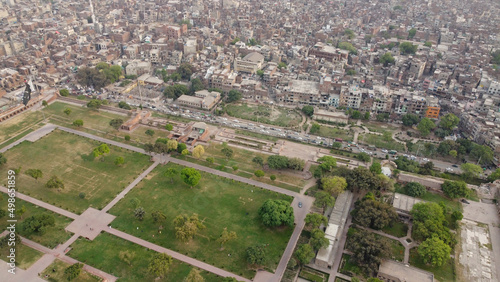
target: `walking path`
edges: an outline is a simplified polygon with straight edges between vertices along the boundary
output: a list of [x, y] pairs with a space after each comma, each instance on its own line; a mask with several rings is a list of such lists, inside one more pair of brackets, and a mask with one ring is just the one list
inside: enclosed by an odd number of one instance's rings
[[[197, 267], [211, 272], [221, 276], [231, 276], [243, 281], [249, 281], [249, 280], [213, 266], [175, 252], [120, 231], [109, 228], [105, 228], [104, 224], [100, 222], [99, 218], [107, 218], [109, 220], [110, 215], [106, 213], [152, 170], [160, 163], [172, 162], [181, 165], [194, 168], [199, 170], [279, 193], [294, 197], [292, 204], [295, 216], [295, 228], [277, 268], [274, 274], [259, 271], [253, 281], [274, 282], [280, 281], [286, 269], [287, 264], [292, 254], [305, 223], [304, 220], [315, 199], [301, 194], [260, 182], [185, 161], [177, 159], [164, 155], [153, 154], [154, 163], [106, 206], [103, 210], [99, 211], [93, 209], [89, 209], [80, 216], [30, 197], [19, 192], [16, 197], [76, 220], [74, 222], [79, 221], [79, 227], [72, 238], [60, 247], [56, 248], [58, 252], [64, 252], [68, 246], [84, 233], [90, 232], [89, 231], [81, 232], [83, 223], [88, 222], [94, 219], [97, 223], [94, 222], [92, 233], [99, 233], [105, 231], [149, 248], [164, 251], [170, 254], [175, 254], [175, 258]], [[101, 142], [120, 147], [136, 152], [146, 154], [145, 150], [130, 145], [121, 143], [87, 133], [56, 125], [48, 124], [47, 125], [13, 143], [17, 144], [25, 140], [35, 140], [49, 133], [57, 128], [61, 130]], [[45, 265], [49, 259], [45, 259], [37, 265]], [[0, 186], [0, 191], [7, 192], [7, 188]], [[10, 145], [2, 149], [5, 151], [12, 147]], [[302, 204], [302, 208], [297, 207], [300, 201]]]

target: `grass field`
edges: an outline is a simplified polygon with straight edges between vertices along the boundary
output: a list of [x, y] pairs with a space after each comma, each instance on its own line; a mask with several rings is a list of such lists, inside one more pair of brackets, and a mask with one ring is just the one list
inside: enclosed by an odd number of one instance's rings
[[[44, 255], [42, 253], [23, 244], [17, 245], [17, 243], [15, 247], [16, 253], [15, 251], [16, 261], [16, 266], [20, 268], [25, 270], [33, 264], [40, 258]], [[6, 244], [0, 248], [0, 259], [1, 259], [7, 262], [8, 260], [7, 256], [11, 254], [10, 253], [9, 249], [13, 247], [11, 247]], [[2, 275], [7, 275], [6, 273]]]
[[395, 150], [401, 152], [405, 150], [405, 145], [401, 144], [394, 140], [389, 141], [383, 140], [383, 136], [379, 135], [369, 134], [360, 134], [358, 138], [358, 143], [367, 143], [367, 144], [376, 146], [377, 148], [381, 148], [389, 150]]
[[364, 126], [367, 128], [372, 132], [377, 132], [382, 133], [386, 131], [393, 132], [399, 129], [399, 127], [396, 127], [387, 123], [379, 122], [369, 122], [363, 121], [362, 124]]
[[451, 209], [451, 211], [462, 211], [462, 206], [459, 201], [453, 200], [452, 200], [444, 196], [435, 193], [427, 192], [421, 198], [420, 196], [421, 199], [426, 201], [438, 203], [440, 202], [444, 202], [447, 207]]
[[[110, 153], [103, 158], [94, 160], [91, 156], [91, 151], [101, 143], [65, 132], [55, 131], [33, 143], [27, 141], [22, 143], [6, 152], [7, 164], [0, 168], [0, 175], [7, 175], [8, 168], [17, 168], [22, 167], [21, 172], [17, 177], [17, 190], [21, 192], [73, 212], [80, 213], [89, 207], [102, 208], [111, 200], [149, 165], [149, 157], [139, 153], [131, 152], [118, 147], [110, 146]], [[58, 176], [63, 182], [66, 188], [60, 190], [45, 188], [45, 184], [52, 175]], [[41, 169], [44, 177], [37, 180], [25, 174], [26, 169]], [[125, 164], [120, 167], [114, 165], [114, 160], [121, 155], [125, 160]], [[78, 196], [82, 191], [86, 194], [84, 200]]]
[[[16, 216], [17, 222], [16, 233], [24, 237], [47, 247], [52, 248], [56, 247], [57, 245], [66, 241], [72, 236], [72, 233], [64, 231], [64, 228], [71, 223], [72, 220], [68, 218], [27, 202], [17, 198], [15, 204], [18, 210], [24, 206], [26, 208], [26, 212], [22, 216], [22, 220], [19, 215]], [[41, 214], [53, 215], [55, 219], [55, 226], [47, 227], [44, 234], [32, 233], [24, 231], [22, 226], [25, 219], [34, 215], [43, 215]], [[7, 211], [7, 195], [0, 192], [1, 202], [0, 209], [6, 211]], [[8, 217], [6, 216], [0, 218], [0, 230], [5, 230], [8, 225], [7, 221]]]
[[435, 277], [438, 281], [455, 281], [456, 276], [455, 269], [454, 259], [450, 258], [446, 263], [439, 267], [433, 267], [424, 263], [422, 259], [419, 255], [416, 248], [412, 248], [410, 251], [410, 256], [409, 261], [410, 265], [433, 273]]
[[233, 104], [229, 104], [225, 107], [227, 115], [234, 117], [240, 118], [257, 122], [280, 126], [285, 127], [292, 127], [296, 126], [300, 124], [302, 120], [302, 116], [295, 110], [286, 108], [266, 106], [262, 105], [255, 105], [243, 104], [237, 105]]
[[404, 237], [407, 235], [408, 227], [408, 225], [400, 221], [396, 221], [392, 226], [386, 226], [386, 227], [382, 229], [382, 231], [388, 234], [395, 236], [399, 238]]
[[[68, 255], [80, 261], [120, 278], [120, 281], [169, 281], [174, 282], [183, 281], [193, 267], [174, 259], [166, 276], [162, 279], [155, 280], [155, 277], [149, 274], [147, 270], [150, 259], [156, 254], [156, 252], [133, 243], [106, 233], [102, 233], [92, 241], [81, 238], [71, 245], [72, 248]], [[204, 271], [200, 272], [207, 282], [215, 282], [220, 281], [220, 277]], [[126, 251], [133, 255], [130, 264], [120, 259], [120, 252]]]
[[[68, 281], [67, 277], [64, 273], [65, 269], [72, 265], [57, 259], [43, 271], [40, 276], [43, 279], [54, 282], [62, 282]], [[79, 276], [70, 281], [79, 282], [97, 282], [102, 281], [102, 279], [89, 273], [84, 270], [82, 270]]]
[[[265, 266], [273, 271], [278, 263], [293, 230], [289, 227], [273, 229], [269, 229], [262, 225], [258, 215], [258, 210], [266, 199], [283, 199], [291, 202], [290, 197], [254, 187], [210, 174], [201, 172], [202, 178], [199, 184], [192, 189], [183, 182], [178, 174], [175, 178], [173, 183], [162, 174], [170, 166], [180, 171], [183, 167], [173, 164], [169, 164], [154, 169], [147, 177], [122, 200], [110, 210], [111, 214], [118, 215], [111, 225], [116, 228], [149, 241], [243, 276], [251, 278], [255, 275], [255, 271], [249, 268], [246, 259], [246, 248], [257, 245], [267, 244], [269, 262]], [[201, 231], [199, 236], [187, 243], [183, 243], [175, 238], [175, 231], [171, 222], [176, 216], [183, 213], [188, 214], [197, 213], [207, 228]], [[216, 240], [226, 226], [229, 231], [235, 231], [238, 237], [224, 246], [224, 250], [220, 251], [220, 245]], [[142, 221], [137, 220], [133, 214], [133, 208], [130, 201], [133, 197], [139, 199], [146, 212], [146, 218]], [[160, 236], [158, 229], [159, 225], [154, 223], [150, 215], [154, 210], [161, 210], [167, 218]]]
[[28, 112], [20, 114], [16, 116], [1, 123], [0, 124], [0, 146], [4, 146], [7, 144], [1, 144], [1, 143], [6, 141], [6, 140], [15, 136], [21, 133], [31, 127], [38, 127], [33, 125], [35, 125], [43, 120], [43, 114], [38, 111], [36, 112]]
[[352, 141], [354, 136], [355, 135], [346, 130], [327, 126], [325, 125], [320, 125], [320, 127], [319, 131], [310, 131], [310, 134], [317, 135], [322, 137], [331, 138], [339, 138], [344, 140], [345, 141]]

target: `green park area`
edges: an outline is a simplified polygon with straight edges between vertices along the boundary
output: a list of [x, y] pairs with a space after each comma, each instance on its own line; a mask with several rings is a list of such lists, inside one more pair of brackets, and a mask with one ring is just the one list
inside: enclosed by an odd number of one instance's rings
[[432, 272], [434, 275], [436, 280], [441, 281], [456, 281], [455, 264], [453, 258], [448, 259], [447, 262], [440, 266], [434, 266], [434, 267], [430, 265], [425, 263], [422, 258], [418, 253], [417, 248], [412, 248], [410, 251], [409, 263], [413, 266], [426, 271]]
[[[20, 268], [25, 270], [28, 268], [44, 255], [40, 252], [25, 245], [21, 244], [16, 244], [15, 248], [16, 252], [15, 251], [16, 261], [16, 266]], [[13, 248], [6, 243], [6, 237], [0, 238], [0, 258], [7, 262], [8, 258], [6, 257], [10, 255], [10, 249]], [[2, 275], [7, 275], [6, 273]]]
[[284, 127], [294, 127], [299, 125], [302, 121], [302, 117], [296, 110], [292, 109], [284, 108], [273, 106], [256, 105], [242, 104], [237, 105], [233, 104], [228, 104], [225, 108], [226, 113], [230, 116], [243, 119], [250, 120], [256, 122], [269, 124]]
[[[63, 243], [71, 237], [72, 233], [65, 231], [64, 228], [71, 223], [72, 220], [68, 218], [50, 211], [17, 198], [15, 204], [17, 224], [16, 233], [23, 237], [38, 243], [49, 248], [54, 248], [59, 244]], [[0, 210], [1, 210], [0, 215], [7, 211], [8, 208], [7, 195], [0, 192], [1, 201]], [[7, 220], [9, 218], [7, 212], [4, 215], [0, 217], [0, 230], [6, 230], [8, 225]], [[47, 221], [49, 223], [40, 230], [36, 228], [31, 228], [30, 225], [38, 227], [38, 225], [33, 223], [46, 220], [47, 217], [54, 218]]]
[[[96, 141], [61, 131], [55, 131], [33, 143], [26, 141], [7, 151], [4, 155], [7, 159], [7, 164], [1, 167], [0, 174], [7, 175], [7, 169], [18, 169], [17, 178], [17, 190], [23, 193], [48, 203], [79, 214], [89, 207], [101, 209], [142, 172], [149, 164], [149, 157], [143, 154], [132, 152], [118, 147], [110, 146], [110, 152], [94, 159], [93, 150], [101, 144]], [[31, 170], [41, 170], [42, 177], [35, 178], [27, 173]], [[63, 185], [50, 186], [55, 188], [48, 188], [48, 182], [52, 183], [61, 181]], [[124, 163], [116, 166], [115, 162], [118, 157], [123, 157]], [[55, 175], [57, 181], [52, 181]]]
[[331, 126], [317, 124], [313, 124], [309, 132], [310, 134], [319, 136], [327, 138], [339, 138], [345, 141], [352, 141], [354, 136], [350, 131], [338, 128]]
[[401, 152], [405, 151], [405, 145], [397, 142], [398, 141], [393, 140], [391, 135], [389, 134], [386, 136], [382, 135], [368, 134], [360, 134], [358, 138], [358, 143], [365, 143], [371, 145], [373, 145], [379, 148], [390, 150], [395, 150], [399, 152]]
[[41, 112], [27, 112], [16, 116], [5, 121], [0, 124], [0, 142], [1, 146], [4, 146], [18, 138], [15, 137], [21, 135], [23, 136], [27, 134], [37, 128], [41, 126], [40, 124], [43, 120], [43, 116]]
[[[50, 281], [54, 282], [58, 282], [69, 281], [68, 276], [65, 272], [66, 269], [72, 265], [57, 259], [50, 265], [41, 273], [40, 278]], [[82, 269], [81, 272], [76, 278], [71, 279], [71, 281], [78, 282], [97, 282], [102, 281], [102, 279], [89, 273]]]
[[[68, 255], [80, 261], [119, 278], [119, 281], [169, 281], [174, 282], [183, 281], [192, 269], [190, 265], [181, 262], [177, 260], [173, 260], [165, 277], [156, 280], [148, 271], [148, 266], [150, 261], [157, 252], [125, 240], [106, 233], [102, 233], [92, 241], [80, 238], [71, 245], [71, 250]], [[220, 278], [214, 274], [203, 271], [201, 273], [206, 282], [215, 282], [220, 281]]]
[[[201, 180], [192, 188], [182, 181], [179, 173], [184, 167], [170, 163], [156, 168], [135, 188], [128, 193], [124, 199], [111, 209], [110, 213], [118, 217], [111, 223], [113, 227], [154, 243], [248, 278], [252, 278], [255, 274], [255, 269], [249, 266], [246, 255], [247, 247], [265, 246], [267, 259], [266, 268], [273, 272], [278, 263], [293, 231], [291, 227], [266, 228], [259, 217], [258, 210], [267, 199], [279, 199], [291, 202], [291, 197], [272, 192], [207, 173], [201, 172]], [[184, 214], [190, 216], [196, 213], [205, 228], [199, 230], [194, 238], [185, 242], [176, 238], [176, 231], [172, 223], [175, 217]], [[225, 227], [227, 231], [236, 233], [236, 238], [227, 242], [221, 247], [221, 243], [217, 240], [221, 235]], [[155, 222], [152, 215], [153, 212], [160, 212], [165, 215], [165, 223]], [[145, 214], [143, 220], [139, 220], [135, 215], [137, 207], [144, 207]], [[163, 174], [172, 168], [178, 172], [172, 177], [168, 177]]]

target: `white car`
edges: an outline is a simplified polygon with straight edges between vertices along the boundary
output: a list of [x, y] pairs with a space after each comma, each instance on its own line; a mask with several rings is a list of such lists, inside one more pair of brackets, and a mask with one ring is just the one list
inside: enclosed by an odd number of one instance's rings
[[429, 160], [430, 159], [424, 158], [423, 157], [423, 161], [428, 162]]

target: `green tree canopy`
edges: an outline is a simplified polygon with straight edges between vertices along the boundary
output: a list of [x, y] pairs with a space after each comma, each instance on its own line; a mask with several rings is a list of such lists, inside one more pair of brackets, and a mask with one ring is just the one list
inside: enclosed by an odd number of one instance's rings
[[399, 45], [399, 46], [401, 53], [405, 55], [408, 54], [415, 54], [417, 50], [418, 46], [413, 44], [409, 42], [404, 42]]
[[315, 205], [322, 207], [323, 209], [327, 207], [333, 207], [335, 203], [335, 198], [329, 193], [324, 191], [320, 191], [315, 194], [316, 199], [315, 201]]
[[328, 172], [332, 171], [333, 168], [337, 167], [337, 163], [335, 158], [331, 156], [324, 156], [320, 158], [316, 161], [320, 163], [319, 168], [324, 172]]
[[425, 263], [430, 265], [434, 267], [438, 267], [443, 265], [448, 261], [450, 257], [451, 247], [445, 243], [440, 239], [436, 236], [427, 239], [419, 245], [418, 250], [419, 255], [420, 255]]
[[439, 123], [439, 127], [447, 130], [451, 130], [458, 125], [460, 120], [459, 119], [457, 116], [452, 113], [449, 113], [444, 116], [441, 119]]
[[408, 38], [411, 39], [416, 35], [417, 30], [415, 28], [411, 28], [413, 29], [410, 29], [408, 34]]
[[395, 60], [390, 52], [387, 52], [379, 58], [379, 62], [385, 66], [387, 67], [388, 65], [393, 64], [394, 64]]
[[374, 162], [370, 167], [370, 171], [375, 174], [381, 174], [382, 172], [382, 167], [380, 163], [376, 162]]
[[402, 121], [405, 126], [411, 126], [419, 123], [420, 122], [420, 118], [416, 115], [412, 114], [406, 114], [402, 116]]
[[313, 249], [315, 251], [316, 251], [322, 248], [326, 248], [329, 244], [329, 240], [326, 238], [325, 237], [325, 232], [324, 232], [321, 230], [317, 229], [313, 229], [311, 232], [311, 237], [309, 241], [309, 243]]
[[169, 268], [173, 261], [172, 257], [168, 255], [165, 253], [156, 253], [149, 263], [148, 268], [148, 272], [154, 276], [157, 277], [163, 278], [166, 274], [168, 272]]
[[265, 265], [267, 260], [267, 251], [266, 246], [260, 245], [259, 245], [247, 248], [246, 252], [247, 256], [247, 260], [250, 264], [255, 265]]
[[349, 53], [355, 55], [357, 54], [357, 50], [351, 43], [347, 42], [341, 42], [338, 44], [338, 48], [349, 51]]
[[397, 220], [398, 216], [394, 208], [390, 205], [386, 203], [375, 200], [369, 199], [365, 199], [358, 204], [352, 214], [353, 220], [363, 226], [379, 230], [391, 224], [396, 220]]
[[181, 170], [181, 179], [188, 185], [192, 188], [192, 187], [197, 185], [201, 178], [201, 176], [200, 172], [193, 168], [185, 168]]
[[322, 224], [326, 226], [328, 222], [328, 219], [324, 216], [320, 214], [316, 213], [309, 213], [308, 215], [307, 213], [305, 220], [306, 226], [307, 226], [312, 229], [314, 229], [318, 228]]
[[307, 264], [314, 258], [315, 254], [315, 253], [311, 245], [307, 244], [302, 244], [300, 245], [299, 245], [294, 254], [298, 261], [303, 265]]
[[463, 163], [460, 167], [460, 168], [462, 171], [462, 176], [466, 179], [471, 179], [479, 177], [479, 176], [483, 171], [483, 169], [479, 166], [472, 163]]
[[37, 233], [44, 234], [47, 228], [51, 226], [55, 226], [55, 219], [53, 215], [41, 214], [37, 214], [27, 218], [22, 222], [21, 226], [22, 230], [23, 230], [28, 233]]
[[266, 200], [259, 210], [259, 215], [261, 218], [264, 225], [271, 227], [275, 227], [284, 225], [293, 226], [294, 222], [294, 214], [293, 209], [287, 201], [281, 200], [272, 200], [268, 199], [270, 200]]
[[242, 96], [242, 95], [239, 91], [235, 90], [230, 90], [227, 97], [226, 101], [229, 103], [230, 103], [241, 100]]
[[188, 95], [190, 92], [188, 87], [184, 85], [180, 84], [174, 84], [176, 85], [171, 85], [165, 88], [163, 94], [168, 98], [176, 99], [183, 95]]
[[309, 105], [305, 105], [307, 106], [302, 107], [301, 111], [307, 116], [310, 117], [312, 117], [314, 113], [314, 107]]
[[120, 127], [124, 122], [122, 119], [113, 119], [109, 122], [110, 126], [111, 126], [116, 129], [119, 129]]
[[431, 130], [435, 128], [435, 125], [433, 121], [428, 118], [423, 118], [418, 125], [417, 128], [421, 134], [422, 136], [426, 136], [430, 134]]
[[423, 196], [426, 192], [426, 187], [421, 184], [417, 182], [410, 182], [406, 184], [404, 188], [406, 194], [413, 197], [419, 197]]
[[47, 188], [64, 189], [65, 186], [62, 180], [61, 180], [56, 176], [54, 175], [49, 179], [45, 185], [46, 189]]
[[468, 188], [466, 183], [462, 181], [452, 181], [446, 180], [441, 186], [442, 189], [445, 195], [453, 199], [455, 198], [466, 197], [471, 194], [471, 190]]
[[70, 93], [69, 90], [65, 89], [61, 89], [59, 92], [60, 95], [66, 97], [67, 95], [68, 97]]
[[284, 156], [274, 155], [272, 155], [268, 157], [267, 161], [269, 168], [274, 169], [283, 169], [288, 168], [289, 164], [289, 161], [288, 157]]
[[347, 247], [353, 254], [350, 258], [363, 269], [365, 273], [370, 274], [376, 273], [383, 257], [387, 257], [389, 253], [390, 247], [386, 240], [378, 240], [373, 233], [364, 230], [360, 230], [348, 236]]
[[194, 213], [189, 217], [185, 214], [180, 215], [175, 218], [173, 222], [175, 228], [176, 234], [176, 238], [184, 242], [186, 242], [190, 240], [196, 235], [198, 231], [206, 228], [204, 224], [198, 219], [198, 214]]
[[342, 177], [336, 176], [329, 176], [321, 179], [321, 185], [322, 189], [329, 193], [333, 196], [335, 197], [341, 194], [346, 189], [347, 185], [346, 179]]

